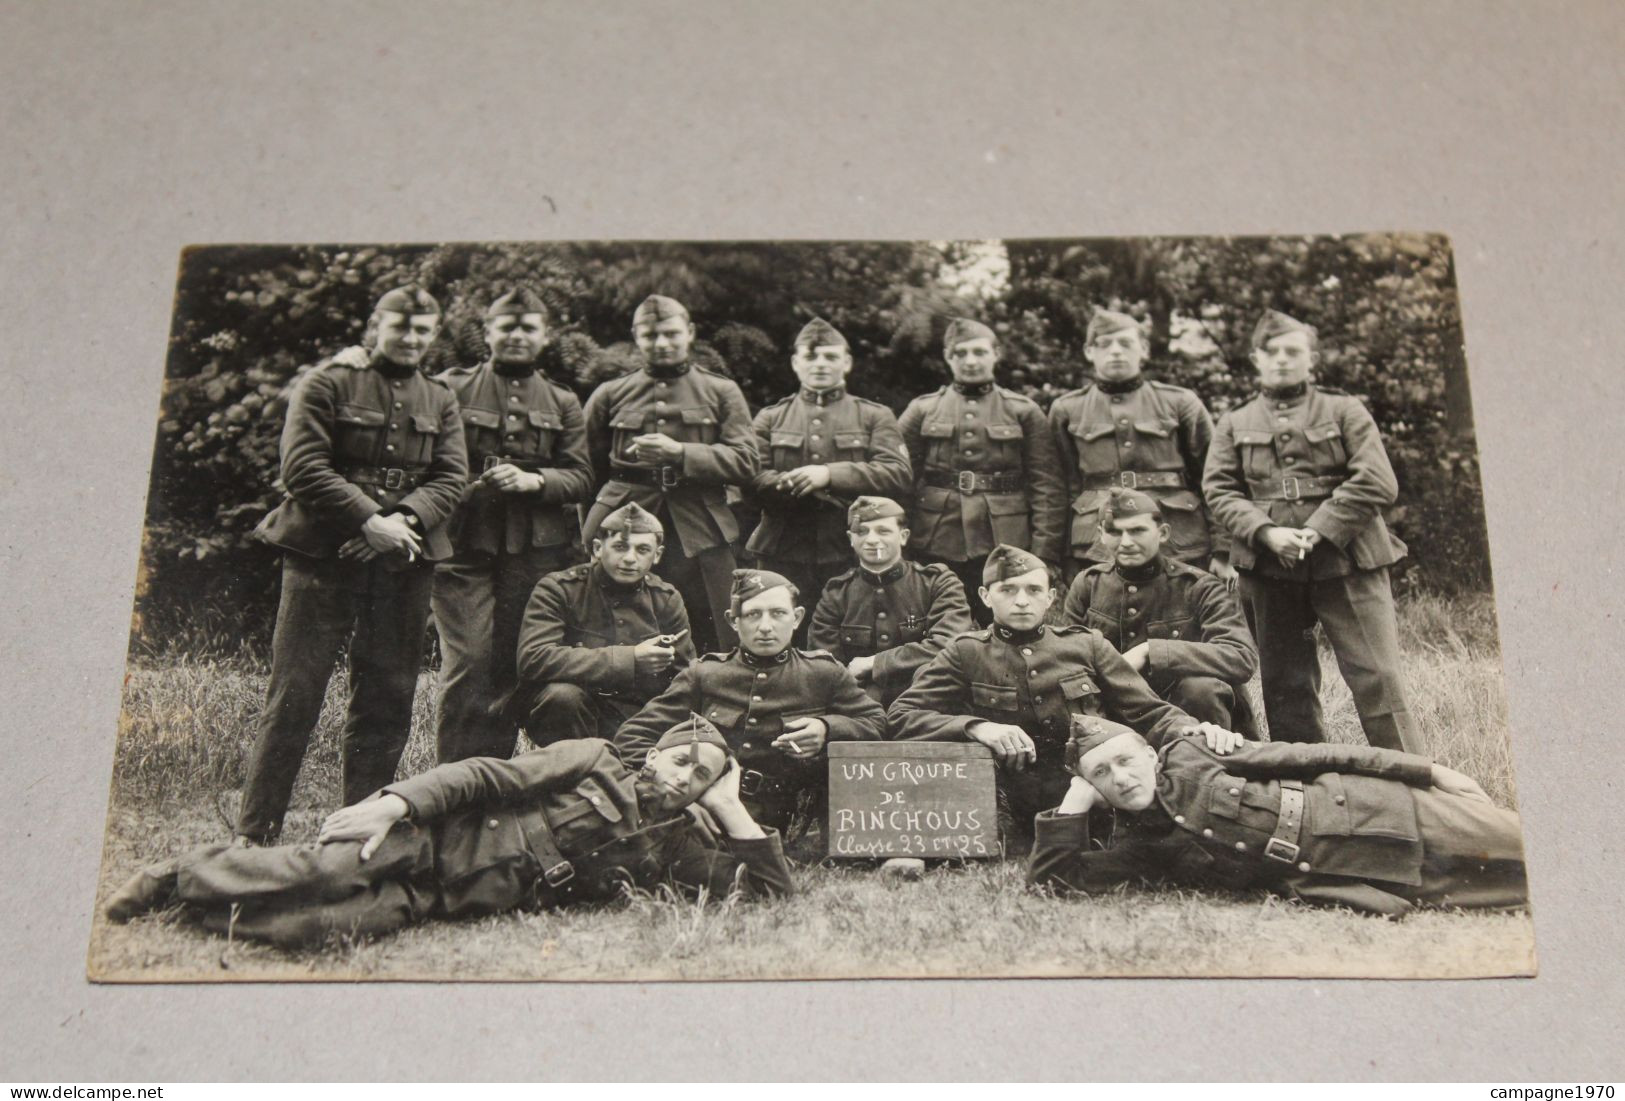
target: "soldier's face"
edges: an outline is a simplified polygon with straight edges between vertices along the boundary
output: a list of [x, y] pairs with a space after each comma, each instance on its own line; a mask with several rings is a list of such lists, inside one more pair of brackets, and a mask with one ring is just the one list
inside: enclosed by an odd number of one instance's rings
[[377, 349], [380, 355], [394, 363], [404, 366], [417, 366], [439, 331], [439, 316], [435, 314], [407, 315], [391, 311], [379, 313], [376, 328]]
[[1090, 783], [1111, 806], [1128, 811], [1143, 811], [1154, 801], [1158, 761], [1154, 751], [1134, 734], [1121, 734], [1087, 752], [1078, 763], [1078, 774]]
[[901, 527], [897, 517], [887, 517], [860, 523], [848, 533], [851, 545], [861, 564], [877, 571], [887, 569], [900, 559], [909, 537], [908, 529]]
[[634, 330], [634, 337], [639, 349], [650, 364], [658, 366], [676, 366], [686, 362], [695, 333], [693, 325], [684, 318], [672, 317], [653, 323], [638, 324]]
[[1097, 379], [1104, 381], [1125, 381], [1137, 377], [1141, 372], [1148, 350], [1139, 330], [1126, 329], [1098, 335], [1085, 350], [1085, 356], [1091, 364]]
[[727, 763], [727, 756], [720, 747], [707, 743], [679, 745], [649, 752], [636, 784], [640, 803], [645, 809], [656, 814], [674, 812], [696, 801], [721, 775]]
[[642, 580], [659, 560], [664, 549], [659, 535], [650, 533], [630, 534], [615, 531], [608, 539], [594, 538], [593, 543], [593, 556], [608, 576], [620, 584], [634, 584]]
[[992, 338], [982, 337], [959, 342], [945, 352], [945, 357], [955, 382], [965, 385], [979, 385], [992, 381], [994, 377], [994, 370], [998, 362], [998, 353]]
[[1261, 347], [1252, 351], [1251, 358], [1264, 386], [1272, 389], [1293, 386], [1307, 381], [1319, 357], [1307, 333], [1296, 331], [1282, 334], [1268, 341]]
[[1007, 627], [1018, 630], [1030, 630], [1041, 624], [1054, 599], [1054, 593], [1047, 568], [1038, 568], [979, 589], [981, 598], [991, 610], [995, 621]]
[[500, 363], [527, 364], [536, 360], [546, 343], [547, 327], [543, 316], [540, 312], [521, 315], [503, 315], [487, 320], [485, 328], [485, 338], [495, 361]]
[[805, 614], [804, 608], [795, 606], [789, 590], [781, 585], [767, 590], [743, 602], [738, 613], [728, 612], [727, 618], [736, 631], [744, 648], [755, 656], [772, 657], [783, 651], [790, 643]]
[[832, 389], [843, 384], [853, 366], [849, 350], [838, 345], [815, 347], [797, 347], [792, 358], [792, 367], [802, 386], [815, 391]]
[[1132, 567], [1144, 564], [1156, 556], [1162, 544], [1171, 534], [1167, 524], [1158, 524], [1148, 513], [1126, 517], [1113, 517], [1102, 528], [1103, 545], [1113, 556], [1118, 565]]

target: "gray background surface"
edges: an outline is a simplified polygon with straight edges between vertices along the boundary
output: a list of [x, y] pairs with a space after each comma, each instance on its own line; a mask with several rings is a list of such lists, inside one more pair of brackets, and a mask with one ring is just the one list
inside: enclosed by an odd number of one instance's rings
[[[1620, 868], [1620, 473], [1624, 14], [1613, 4], [1016, 3], [275, 4], [5, 3], [0, 63], [6, 344], [0, 462], [0, 629], [7, 757], [0, 775], [0, 836], [4, 841], [0, 1078], [48, 1081], [262, 1078], [768, 1076], [1390, 1077], [1589, 1080], [1622, 1074]], [[92, 987], [82, 977], [177, 252], [187, 243], [630, 237], [949, 237], [1399, 230], [1449, 231], [1457, 250], [1537, 921], [1539, 979], [1461, 983], [1090, 981], [557, 986]]]

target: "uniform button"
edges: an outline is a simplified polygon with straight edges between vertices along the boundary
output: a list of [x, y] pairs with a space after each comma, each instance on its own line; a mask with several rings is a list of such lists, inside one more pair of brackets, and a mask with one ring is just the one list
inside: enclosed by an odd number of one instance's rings
[[1043, 701], [1043, 696], [1035, 696], [1033, 701], [1037, 704], [1041, 704]]
[[756, 679], [760, 680], [762, 679], [766, 679], [767, 675], [766, 673], [759, 673], [756, 675]]
[[1297, 460], [1292, 457], [1287, 457], [1285, 460], [1285, 464], [1288, 466], [1294, 465]]
[[1290, 433], [1281, 433], [1278, 438], [1283, 442], [1289, 442], [1292, 438]]
[[1177, 824], [1183, 824], [1185, 820], [1184, 816], [1176, 814], [1172, 820]]
[[754, 716], [748, 718], [748, 723], [753, 724], [758, 723], [758, 718]]
[[1179, 630], [1176, 629], [1171, 632], [1172, 637], [1178, 638], [1180, 634]]
[[753, 695], [751, 698], [753, 702], [761, 702], [762, 698], [760, 695]]
[[511, 413], [506, 416], [509, 421], [516, 421], [519, 419], [517, 414]]
[[1123, 426], [1127, 426], [1129, 423], [1129, 419], [1126, 417], [1119, 418], [1118, 423]]
[[880, 642], [885, 643], [889, 641], [889, 635], [884, 635], [884, 634], [880, 636]]
[[396, 381], [392, 384], [395, 389], [400, 389], [404, 384], [400, 381]]
[[965, 449], [963, 454], [968, 457], [974, 454], [973, 450], [969, 449]]
[[877, 613], [877, 618], [882, 619], [886, 618], [886, 613], [882, 611]]
[[1131, 616], [1135, 616], [1139, 614], [1137, 609], [1132, 607], [1128, 609], [1128, 614]]
[[392, 430], [398, 430], [400, 424], [393, 422], [388, 426]]
[[520, 399], [515, 395], [510, 397], [510, 403], [517, 404]]
[[741, 748], [748, 749], [752, 749], [754, 744], [749, 741], [744, 741]]
[[821, 418], [814, 418], [812, 422], [813, 426], [821, 426], [823, 422]]
[[1133, 444], [1133, 440], [1125, 441], [1122, 445], [1125, 449], [1132, 448]]
[[1338, 805], [1344, 805], [1346, 801], [1345, 797], [1341, 795], [1334, 796], [1334, 803]]
[[1307, 862], [1301, 862], [1296, 866], [1300, 872], [1306, 873], [1311, 870], [1311, 865]]
[[1029, 678], [1036, 678], [1038, 675], [1038, 670], [1029, 670]]
[[385, 450], [388, 452], [393, 452], [395, 449], [394, 445], [390, 444], [391, 445], [386, 445]]
[[821, 436], [817, 434], [813, 434], [810, 438], [813, 442], [821, 441]]
[[1132, 594], [1137, 592], [1137, 586], [1133, 585], [1129, 585], [1127, 588], [1127, 591]]
[[965, 440], [974, 440], [977, 434], [972, 430], [967, 429], [964, 433]]
[[1245, 852], [1247, 849], [1247, 844], [1243, 841], [1237, 841], [1234, 846], [1238, 852]]
[[1284, 415], [1278, 415], [1277, 418], [1278, 421], [1284, 423], [1288, 421], [1288, 417]]
[[1027, 647], [1023, 647], [1021, 653], [1025, 656], [1030, 656], [1033, 654], [1033, 650]]
[[498, 827], [499, 823], [498, 819], [492, 818], [487, 823], [488, 828], [494, 829]]
[[1229, 795], [1235, 796], [1240, 794], [1240, 788], [1232, 787], [1227, 790]]
[[392, 404], [395, 409], [400, 409], [403, 407], [401, 402], [396, 402]]
[[599, 805], [601, 802], [601, 797], [594, 795], [589, 797], [590, 802], [594, 805]]
[[1213, 830], [1210, 828], [1204, 828], [1202, 831], [1202, 836], [1205, 838], [1211, 838], [1213, 835]]
[[974, 420], [975, 414], [971, 412], [964, 413], [964, 418], [968, 421]]
[[1284, 402], [1277, 402], [1277, 409], [1284, 409], [1288, 407], [1288, 403]]

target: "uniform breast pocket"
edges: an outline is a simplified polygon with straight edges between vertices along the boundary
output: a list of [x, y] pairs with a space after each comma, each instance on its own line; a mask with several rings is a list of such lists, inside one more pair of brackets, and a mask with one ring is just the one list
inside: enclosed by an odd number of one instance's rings
[[1319, 470], [1340, 469], [1346, 465], [1347, 453], [1341, 429], [1336, 423], [1326, 423], [1305, 428], [1304, 434], [1312, 449]]
[[1241, 457], [1244, 475], [1249, 478], [1262, 480], [1274, 476], [1277, 466], [1272, 446], [1273, 436], [1270, 431], [1250, 430], [1240, 430], [1235, 433], [1236, 446]]
[[982, 683], [971, 683], [971, 695], [973, 707], [978, 712], [995, 714], [1005, 718], [1019, 710], [1020, 706], [1018, 692], [1014, 687]]
[[1088, 674], [1080, 673], [1062, 678], [1059, 682], [1062, 695], [1066, 702], [1068, 713], [1075, 715], [1099, 715], [1099, 687]]
[[715, 443], [718, 437], [718, 424], [716, 416], [709, 409], [685, 409], [680, 412], [683, 428], [683, 439], [687, 442], [697, 442], [707, 444]]
[[636, 456], [631, 443], [636, 437], [645, 433], [645, 419], [642, 412], [629, 412], [620, 414], [611, 420], [613, 458], [625, 463], [636, 462]]
[[1020, 424], [989, 424], [986, 429], [990, 449], [1001, 469], [1018, 470], [1021, 462], [1024, 433]]
[[839, 631], [840, 644], [843, 650], [857, 656], [866, 656], [873, 653], [873, 628], [869, 626], [850, 625], [842, 624]]
[[382, 410], [355, 404], [340, 404], [335, 411], [335, 451], [341, 459], [361, 463], [373, 463], [380, 452], [383, 437], [386, 431], [387, 417]]
[[775, 430], [771, 434], [770, 440], [774, 470], [785, 471], [801, 465], [804, 454], [805, 432]]
[[743, 708], [725, 703], [710, 703], [703, 708], [702, 712], [707, 719], [719, 728], [722, 733], [730, 738], [736, 730], [743, 717]]
[[924, 441], [927, 460], [950, 469], [955, 468], [953, 439], [956, 427], [949, 421], [927, 421], [921, 425], [920, 432]]
[[1179, 463], [1179, 456], [1176, 438], [1173, 432], [1173, 424], [1156, 419], [1136, 420], [1134, 428], [1142, 450], [1133, 465], [1142, 469], [1148, 465], [1162, 467]]
[[861, 432], [835, 432], [833, 436], [834, 446], [841, 458], [850, 461], [860, 460], [866, 455], [868, 440], [866, 435]]
[[411, 418], [411, 427], [408, 461], [418, 465], [425, 465], [432, 461], [436, 443], [441, 432], [441, 424], [439, 418], [432, 414], [414, 414]]
[[1228, 774], [1221, 774], [1208, 786], [1208, 810], [1211, 815], [1231, 821], [1239, 819], [1241, 815], [1242, 800], [1246, 785], [1242, 778]]
[[529, 453], [531, 457], [544, 458], [551, 454], [555, 438], [562, 429], [562, 422], [558, 415], [544, 410], [529, 410], [528, 418]]

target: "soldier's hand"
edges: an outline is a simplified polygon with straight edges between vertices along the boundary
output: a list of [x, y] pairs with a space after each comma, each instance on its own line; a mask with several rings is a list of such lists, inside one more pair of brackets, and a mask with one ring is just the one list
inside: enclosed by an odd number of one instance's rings
[[646, 433], [633, 438], [630, 445], [641, 462], [669, 464], [680, 461], [683, 456], [683, 448], [682, 444], [663, 433]]
[[1209, 749], [1219, 756], [1227, 755], [1246, 743], [1242, 734], [1231, 731], [1210, 722], [1199, 722], [1186, 733], [1201, 734], [1204, 738]]
[[370, 365], [371, 356], [362, 346], [349, 346], [334, 355], [330, 361], [334, 364], [357, 370], [364, 369]]
[[1273, 526], [1264, 528], [1259, 537], [1268, 550], [1284, 561], [1294, 562], [1300, 559], [1300, 553], [1305, 554], [1312, 549], [1313, 544], [1303, 536], [1301, 529]]
[[1075, 775], [1071, 779], [1069, 788], [1057, 810], [1058, 814], [1087, 814], [1100, 798], [1096, 789], [1087, 780]]
[[1442, 791], [1488, 803], [1493, 802], [1477, 782], [1465, 774], [1438, 764], [1433, 764], [1431, 778], [1432, 786]]
[[363, 524], [362, 533], [371, 548], [381, 554], [398, 554], [410, 561], [422, 553], [420, 538], [404, 518], [398, 514], [375, 513]]
[[675, 655], [675, 649], [670, 645], [664, 644], [658, 636], [636, 644], [633, 651], [636, 674], [644, 676], [659, 676], [671, 668]]
[[393, 794], [375, 795], [367, 799], [334, 812], [322, 824], [318, 839], [320, 843], [351, 841], [362, 841], [363, 845], [359, 855], [362, 861], [368, 860], [382, 842], [394, 824], [407, 816], [410, 806], [400, 797]]
[[780, 487], [796, 497], [802, 497], [826, 488], [830, 485], [831, 475], [829, 468], [823, 465], [810, 465], [797, 468], [780, 476]]
[[823, 750], [827, 740], [827, 724], [820, 718], [806, 716], [786, 721], [784, 731], [771, 745], [799, 760], [814, 756]]
[[1224, 583], [1227, 588], [1233, 589], [1237, 586], [1238, 574], [1234, 567], [1229, 563], [1228, 558], [1215, 556], [1209, 562], [1209, 572]]
[[345, 542], [338, 550], [338, 557], [343, 560], [354, 560], [362, 562], [369, 562], [379, 557], [379, 552], [373, 549], [364, 536], [358, 535]]
[[854, 657], [848, 664], [848, 669], [852, 676], [861, 684], [867, 684], [872, 680], [873, 670], [875, 659], [874, 655]]
[[540, 475], [525, 471], [509, 463], [500, 463], [486, 471], [480, 476], [480, 482], [504, 493], [531, 493], [541, 491], [543, 480]]
[[1036, 747], [1025, 731], [1017, 726], [984, 721], [972, 724], [967, 731], [971, 738], [992, 750], [1000, 764], [1021, 771], [1029, 764], [1036, 761]]
[[1149, 642], [1142, 642], [1133, 646], [1122, 654], [1123, 660], [1137, 672], [1143, 672], [1149, 660]]

